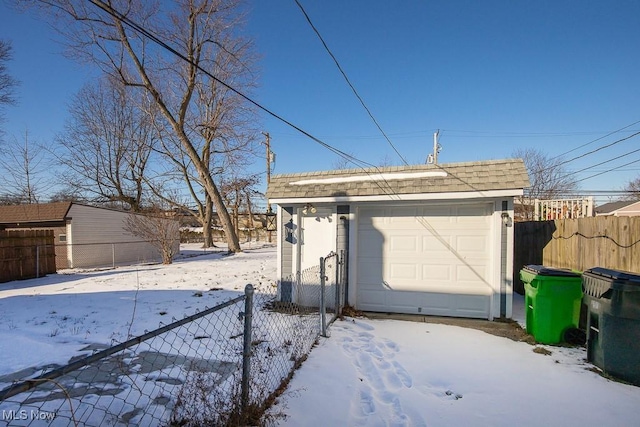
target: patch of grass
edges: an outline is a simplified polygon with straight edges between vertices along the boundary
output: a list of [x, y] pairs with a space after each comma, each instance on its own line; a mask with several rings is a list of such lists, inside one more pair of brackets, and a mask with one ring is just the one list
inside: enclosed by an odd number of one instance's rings
[[366, 317], [362, 311], [356, 309], [349, 305], [345, 305], [342, 310], [342, 313], [340, 317], [341, 320], [344, 320], [344, 317], [352, 317], [359, 318]]
[[534, 346], [533, 352], [539, 354], [546, 355], [548, 356], [552, 354], [552, 352], [540, 346], [536, 346], [535, 348]]

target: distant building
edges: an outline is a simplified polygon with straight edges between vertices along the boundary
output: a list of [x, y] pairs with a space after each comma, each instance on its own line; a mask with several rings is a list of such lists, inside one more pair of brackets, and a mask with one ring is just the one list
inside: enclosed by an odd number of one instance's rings
[[[126, 228], [126, 219], [133, 213], [70, 202], [58, 202], [43, 204], [31, 204], [0, 206], [0, 230], [53, 230], [56, 247], [56, 269], [75, 268], [88, 268], [129, 264], [161, 259], [158, 249], [145, 240], [131, 234]], [[179, 244], [179, 235], [176, 235], [176, 244]]]
[[618, 202], [613, 202], [602, 205], [595, 208], [595, 216], [640, 216], [640, 201], [616, 201]]

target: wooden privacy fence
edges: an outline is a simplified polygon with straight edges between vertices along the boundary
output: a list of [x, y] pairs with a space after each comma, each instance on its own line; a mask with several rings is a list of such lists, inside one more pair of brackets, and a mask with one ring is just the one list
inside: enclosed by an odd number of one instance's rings
[[525, 265], [536, 264], [553, 267], [566, 268], [582, 271], [595, 267], [600, 267], [633, 272], [640, 272], [640, 217], [597, 216], [587, 218], [515, 223], [514, 283], [516, 292], [523, 293], [523, 285], [519, 278], [520, 269]]
[[0, 283], [15, 280], [39, 277], [56, 272], [54, 240], [53, 230], [25, 230], [23, 231], [0, 231]]

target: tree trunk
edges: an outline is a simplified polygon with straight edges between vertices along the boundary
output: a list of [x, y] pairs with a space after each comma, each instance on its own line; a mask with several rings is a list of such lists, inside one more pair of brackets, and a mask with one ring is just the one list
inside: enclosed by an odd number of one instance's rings
[[[249, 226], [249, 241], [251, 241], [251, 235], [252, 231], [255, 227], [253, 216], [251, 200], [250, 196], [247, 192], [246, 196], [247, 206], [249, 218], [248, 224]], [[256, 233], [256, 240], [259, 240], [259, 234], [257, 230]]]
[[203, 236], [204, 240], [203, 245], [204, 248], [208, 248], [215, 247], [213, 240], [212, 226], [213, 218], [213, 204], [211, 199], [207, 193], [205, 196], [205, 211], [203, 221]]
[[217, 212], [222, 226], [224, 230], [229, 252], [242, 252], [237, 235], [229, 214], [224, 203], [221, 195], [218, 189], [210, 175], [202, 170], [201, 165], [196, 165], [203, 181], [207, 192], [210, 196]]

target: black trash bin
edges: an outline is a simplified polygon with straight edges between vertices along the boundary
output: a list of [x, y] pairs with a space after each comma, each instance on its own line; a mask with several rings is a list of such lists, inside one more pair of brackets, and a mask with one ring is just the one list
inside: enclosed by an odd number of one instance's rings
[[640, 385], [640, 275], [633, 273], [597, 267], [583, 272], [583, 283], [584, 301], [587, 307], [587, 353], [588, 361], [599, 367], [607, 374], [636, 385]]

